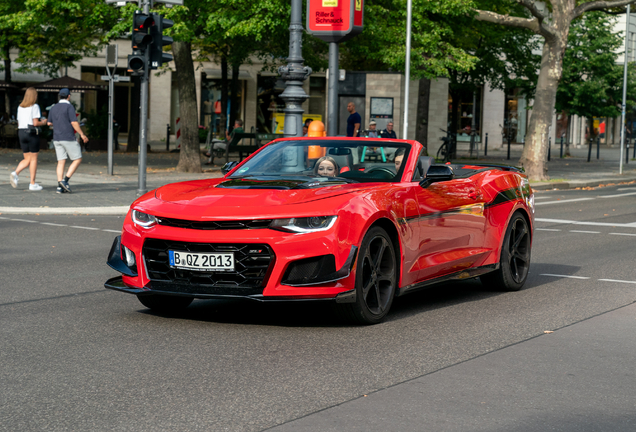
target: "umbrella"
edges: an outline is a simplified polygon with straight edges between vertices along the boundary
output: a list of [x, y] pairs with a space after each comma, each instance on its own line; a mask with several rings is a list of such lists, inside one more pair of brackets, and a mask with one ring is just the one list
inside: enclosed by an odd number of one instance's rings
[[50, 92], [58, 92], [60, 89], [67, 88], [72, 91], [82, 93], [88, 90], [102, 90], [103, 86], [94, 85], [90, 83], [67, 76], [54, 79], [33, 86], [39, 91]]

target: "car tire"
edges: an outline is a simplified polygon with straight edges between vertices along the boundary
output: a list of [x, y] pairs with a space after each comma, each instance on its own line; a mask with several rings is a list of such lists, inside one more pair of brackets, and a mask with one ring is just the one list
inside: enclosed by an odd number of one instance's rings
[[137, 296], [140, 302], [146, 307], [154, 311], [164, 313], [171, 313], [179, 311], [188, 307], [194, 299], [186, 297], [172, 296], [153, 294], [154, 295], [139, 295]]
[[530, 264], [531, 252], [531, 236], [527, 221], [520, 212], [516, 212], [512, 217], [507, 227], [501, 252], [499, 265], [499, 269], [493, 272], [480, 276], [483, 285], [490, 289], [505, 291], [519, 291], [523, 286], [527, 278]]
[[362, 324], [376, 324], [381, 322], [389, 312], [395, 295], [397, 282], [397, 264], [393, 244], [386, 231], [379, 227], [373, 227], [366, 234], [362, 241], [357, 260], [355, 282], [356, 299], [355, 303], [337, 305], [342, 316], [350, 321]]

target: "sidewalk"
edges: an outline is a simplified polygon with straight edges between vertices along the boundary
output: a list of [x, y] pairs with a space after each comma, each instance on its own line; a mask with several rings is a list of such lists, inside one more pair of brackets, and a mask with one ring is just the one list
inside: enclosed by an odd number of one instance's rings
[[[104, 214], [121, 215], [126, 213], [131, 203], [137, 198], [138, 180], [138, 154], [120, 152], [114, 153], [114, 176], [107, 175], [107, 152], [84, 152], [82, 163], [71, 181], [73, 194], [57, 194], [56, 158], [53, 150], [41, 150], [38, 160], [37, 182], [45, 188], [42, 192], [28, 192], [29, 174], [28, 169], [21, 173], [18, 189], [11, 188], [8, 174], [13, 171], [22, 157], [21, 151], [16, 149], [0, 149], [0, 213], [11, 214]], [[623, 169], [623, 175], [619, 177], [619, 148], [600, 147], [600, 160], [596, 160], [596, 148], [593, 149], [591, 162], [587, 163], [587, 148], [571, 148], [572, 158], [559, 159], [559, 148], [553, 146], [552, 158], [548, 165], [550, 182], [530, 183], [535, 190], [562, 189], [581, 187], [593, 187], [603, 184], [636, 181], [636, 161], [631, 160]], [[154, 141], [148, 154], [146, 184], [148, 191], [166, 184], [182, 181], [220, 177], [223, 161], [217, 159], [215, 166], [204, 166], [204, 172], [199, 174], [177, 173], [175, 169], [179, 159], [179, 153], [166, 152], [164, 143]], [[510, 160], [506, 160], [506, 148], [489, 148], [488, 156], [484, 158], [482, 150], [476, 160], [481, 162], [517, 164], [522, 150], [521, 145], [512, 145]], [[461, 152], [459, 162], [469, 162], [468, 153]], [[232, 159], [237, 160], [238, 155], [232, 155]]]

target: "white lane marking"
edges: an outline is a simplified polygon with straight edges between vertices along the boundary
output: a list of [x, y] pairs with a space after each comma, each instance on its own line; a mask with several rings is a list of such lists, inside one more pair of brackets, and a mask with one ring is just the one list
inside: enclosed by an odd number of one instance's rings
[[117, 234], [121, 233], [121, 230], [115, 230], [103, 229], [102, 231], [115, 233], [119, 233]]
[[[617, 191], [623, 191], [636, 190], [636, 187], [628, 187], [624, 188], [618, 188]], [[536, 197], [535, 198], [536, 200]]]
[[630, 233], [610, 233], [608, 234], [613, 235], [630, 236], [636, 236], [636, 234]]
[[540, 202], [536, 202], [535, 205], [545, 205], [550, 204], [565, 203], [583, 201], [593, 200], [596, 198], [579, 198], [575, 199], [561, 200], [556, 201]]
[[616, 282], [621, 283], [636, 284], [636, 281], [627, 281], [623, 280], [605, 279], [598, 279], [599, 281]]
[[62, 227], [67, 226], [69, 225], [63, 224], [59, 224], [51, 223], [41, 222], [42, 225], [56, 226], [60, 226]]
[[41, 224], [42, 225], [62, 227], [66, 227], [79, 229], [94, 230], [102, 231], [104, 232], [121, 233], [121, 230], [115, 230], [103, 229], [92, 227], [75, 226], [71, 226], [64, 224], [60, 224], [44, 222], [40, 222], [31, 220], [8, 218], [0, 217], [0, 219], [4, 219], [6, 220], [24, 222]]
[[545, 196], [539, 197], [535, 195], [535, 200], [549, 199], [553, 198], [549, 196]]
[[556, 229], [540, 228], [535, 228], [536, 231], [548, 231], [557, 232], [561, 231], [560, 229]]
[[18, 219], [12, 218], [14, 219], [10, 219], [10, 220], [22, 222], [35, 223], [37, 223], [37, 221], [27, 220], [22, 219]]
[[10, 220], [10, 218], [2, 217], [0, 217], [0, 219], [6, 220]]
[[540, 222], [563, 224], [585, 225], [592, 226], [604, 226], [619, 227], [636, 228], [636, 222], [628, 223], [617, 223], [595, 222], [566, 220], [545, 218], [535, 218], [535, 221]]
[[557, 277], [562, 278], [581, 279], [591, 279], [588, 277], [575, 276], [567, 275], [549, 274], [541, 274], [541, 276]]
[[632, 193], [618, 194], [613, 195], [597, 196], [600, 198], [614, 198], [628, 196], [636, 195], [636, 192], [630, 192]]
[[571, 230], [568, 232], [577, 233], [583, 233], [596, 234], [600, 234], [600, 232], [596, 231], [591, 231], [575, 230]]
[[83, 229], [92, 230], [99, 230], [99, 228], [90, 227], [74, 226], [68, 226], [71, 228]]

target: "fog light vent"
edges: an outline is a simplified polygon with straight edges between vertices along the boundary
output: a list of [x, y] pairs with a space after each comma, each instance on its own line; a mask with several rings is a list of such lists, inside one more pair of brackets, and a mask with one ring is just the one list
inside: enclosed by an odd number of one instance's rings
[[319, 281], [324, 280], [336, 272], [335, 261], [335, 256], [331, 254], [294, 261], [289, 265], [282, 280], [282, 284], [295, 285], [302, 285], [321, 282]]

